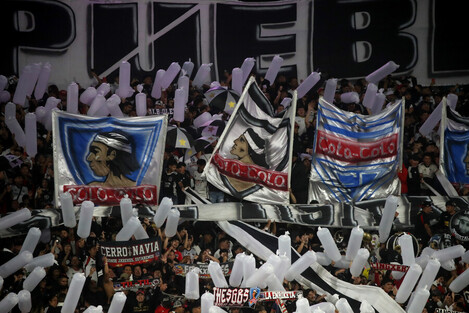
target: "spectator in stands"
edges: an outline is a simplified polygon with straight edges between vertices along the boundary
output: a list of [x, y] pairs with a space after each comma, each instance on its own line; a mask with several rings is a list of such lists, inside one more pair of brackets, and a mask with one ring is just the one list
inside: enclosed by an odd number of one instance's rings
[[422, 195], [427, 195], [431, 196], [433, 193], [430, 188], [433, 184], [433, 180], [435, 176], [435, 174], [438, 169], [438, 167], [434, 164], [433, 159], [433, 155], [430, 153], [425, 153], [422, 162], [418, 165], [419, 173], [421, 178], [421, 182], [420, 186], [422, 191]]
[[433, 204], [431, 200], [427, 200], [422, 203], [421, 210], [417, 214], [415, 221], [415, 226], [414, 235], [420, 240], [419, 244], [423, 247], [427, 246], [430, 238], [434, 235], [430, 225], [430, 219], [431, 219], [430, 215], [432, 212], [432, 206]]

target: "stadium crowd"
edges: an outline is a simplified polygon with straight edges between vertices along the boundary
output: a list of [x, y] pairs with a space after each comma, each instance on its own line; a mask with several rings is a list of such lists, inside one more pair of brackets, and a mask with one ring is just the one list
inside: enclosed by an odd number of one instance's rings
[[[184, 297], [185, 278], [175, 272], [175, 264], [207, 263], [211, 261], [223, 263], [233, 261], [237, 253], [251, 253], [212, 222], [184, 222], [179, 225], [177, 234], [170, 238], [165, 237], [164, 225], [159, 229], [151, 219], [141, 217], [141, 223], [150, 237], [160, 236], [162, 245], [158, 261], [148, 264], [111, 268], [99, 252], [100, 242], [113, 240], [122, 226], [120, 217], [93, 218], [91, 235], [86, 240], [78, 237], [75, 229], [58, 226], [51, 229], [49, 238], [38, 244], [33, 256], [54, 253], [57, 264], [46, 269], [47, 275], [32, 292], [33, 312], [59, 312], [74, 273], [83, 272], [87, 279], [77, 310], [81, 312], [91, 305], [102, 305], [106, 312], [115, 291], [113, 280], [159, 279], [158, 286], [126, 291], [127, 301], [123, 312], [188, 313], [200, 313], [200, 301], [189, 300]], [[418, 130], [444, 96], [451, 92], [458, 96], [457, 111], [463, 116], [469, 116], [469, 89], [464, 86], [422, 86], [413, 76], [399, 77], [389, 76], [378, 83], [386, 95], [386, 105], [405, 97], [405, 143], [404, 166], [399, 175], [402, 185], [401, 193], [405, 195], [424, 196], [434, 195], [428, 186], [441, 190], [435, 177], [439, 162], [439, 134], [436, 128], [429, 136], [421, 136]], [[17, 143], [3, 120], [6, 102], [0, 104], [1, 117], [0, 134], [0, 212], [2, 216], [20, 209], [43, 210], [54, 208], [54, 177], [52, 135], [42, 124], [38, 123], [38, 153], [33, 159]], [[216, 189], [201, 174], [215, 145], [216, 140], [205, 146], [189, 160], [184, 159], [185, 150], [166, 145], [160, 196], [172, 198], [174, 204], [183, 204], [189, 201], [181, 190], [191, 186], [198, 194], [214, 203], [238, 201]], [[307, 203], [308, 185], [318, 97], [325, 91], [320, 85], [298, 100], [295, 125], [291, 190], [291, 203]], [[424, 311], [432, 313], [438, 308], [461, 312], [469, 310], [463, 292], [456, 294], [448, 289], [450, 282], [468, 266], [456, 258], [456, 269], [451, 271], [441, 269], [431, 288], [431, 296]], [[449, 200], [446, 213], [437, 224], [430, 223], [431, 202], [424, 202], [418, 214], [412, 235], [420, 245], [420, 254], [425, 247], [440, 248], [434, 241], [434, 234], [449, 234], [448, 221], [452, 213], [467, 208], [458, 208]], [[376, 270], [368, 266], [360, 277], [353, 277], [348, 270], [332, 265], [324, 266], [335, 276], [349, 283], [378, 286], [393, 298], [402, 280], [394, 278], [390, 270]], [[323, 251], [314, 227], [310, 228], [272, 222], [254, 226], [278, 236], [289, 230], [293, 246], [301, 255], [310, 250]], [[184, 122], [175, 122], [170, 118], [170, 123], [186, 129], [194, 137], [200, 136], [193, 124], [203, 113], [221, 114], [223, 121], [229, 119], [229, 114], [210, 106], [203, 93], [211, 87], [205, 85], [203, 89], [191, 88]], [[334, 104], [345, 110], [362, 114], [370, 114], [361, 103], [368, 83], [363, 79], [352, 81], [343, 78], [338, 84]], [[277, 112], [283, 111], [283, 100], [292, 96], [292, 92], [300, 83], [297, 78], [281, 75], [271, 84], [258, 76], [257, 80]], [[131, 85], [136, 89], [142, 83], [147, 97], [148, 113], [170, 111], [174, 106], [174, 85], [164, 90], [160, 99], [151, 98], [152, 77], [134, 78]], [[371, 251], [370, 261], [383, 263], [402, 262], [398, 247], [380, 243], [373, 234], [366, 233], [362, 245]], [[36, 108], [44, 105], [48, 97], [60, 99], [59, 110], [67, 110], [67, 92], [51, 84], [42, 99], [29, 98], [29, 107], [16, 106], [16, 118], [23, 127], [26, 112], [35, 112]], [[20, 251], [25, 235], [2, 239], [0, 264], [5, 263]], [[0, 298], [11, 292], [19, 292], [28, 273], [24, 270], [20, 270], [4, 280]], [[286, 290], [300, 290], [311, 304], [326, 301], [325, 296], [294, 281], [282, 283]], [[125, 116], [136, 116], [135, 91], [133, 96], [123, 99], [120, 106]], [[351, 91], [357, 92], [361, 99], [358, 103], [342, 103], [340, 95]], [[265, 302], [254, 310], [260, 312], [281, 312], [277, 304]], [[200, 294], [213, 288], [213, 281], [200, 279]], [[342, 240], [336, 240], [344, 254], [348, 233], [342, 229]], [[89, 106], [80, 102], [79, 113], [86, 114]], [[230, 86], [230, 75], [220, 82], [220, 86]], [[289, 312], [295, 311], [294, 301], [289, 301], [286, 306]], [[465, 186], [460, 186], [459, 195], [467, 195], [469, 191]], [[467, 244], [450, 237], [449, 245], [461, 243], [467, 248]], [[118, 78], [111, 85], [111, 94], [118, 87]], [[248, 309], [231, 307], [230, 312], [237, 313]], [[14, 82], [7, 87], [12, 96], [16, 86]], [[96, 75], [95, 87], [105, 81]], [[81, 93], [89, 86], [80, 86]], [[263, 261], [256, 258], [258, 267]]]

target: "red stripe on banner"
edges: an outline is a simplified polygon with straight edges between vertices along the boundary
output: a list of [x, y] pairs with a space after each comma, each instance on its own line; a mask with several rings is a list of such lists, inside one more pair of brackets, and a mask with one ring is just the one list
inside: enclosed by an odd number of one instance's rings
[[399, 148], [398, 141], [398, 134], [394, 134], [372, 142], [360, 142], [349, 140], [335, 136], [332, 134], [318, 130], [316, 138], [316, 153], [325, 155], [337, 160], [355, 163], [391, 157], [396, 156]]
[[219, 172], [227, 176], [238, 179], [266, 186], [266, 187], [278, 190], [288, 191], [288, 174], [286, 173], [269, 170], [256, 165], [243, 163], [237, 160], [224, 158], [217, 153], [215, 153], [212, 158], [212, 163], [218, 168]]
[[126, 196], [135, 204], [140, 204], [157, 205], [158, 196], [157, 195], [157, 186], [153, 185], [144, 185], [133, 187], [123, 187], [113, 188], [98, 186], [76, 185], [63, 185], [63, 192], [70, 192], [74, 204], [80, 204], [84, 201], [91, 201], [96, 205], [119, 205], [122, 198]]
[[279, 307], [282, 313], [288, 313], [288, 311], [283, 300], [279, 299], [276, 299], [276, 303]]

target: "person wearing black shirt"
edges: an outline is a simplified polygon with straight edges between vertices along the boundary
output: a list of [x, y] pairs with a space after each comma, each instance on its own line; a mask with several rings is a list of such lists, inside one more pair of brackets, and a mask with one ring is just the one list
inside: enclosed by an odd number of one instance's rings
[[179, 162], [177, 166], [177, 189], [176, 187], [177, 192], [178, 204], [185, 204], [186, 196], [184, 192], [185, 188], [188, 187], [193, 187], [192, 180], [191, 176], [187, 170], [186, 172], [186, 164], [183, 162]]
[[420, 184], [420, 180], [421, 180], [418, 168], [419, 162], [420, 164], [420, 160], [419, 155], [415, 154], [413, 155], [412, 155], [409, 161], [410, 165], [408, 168], [407, 181], [408, 191], [408, 195], [411, 196], [419, 196], [421, 192]]
[[430, 226], [430, 215], [432, 211], [432, 204], [431, 200], [426, 200], [422, 205], [420, 210], [417, 215], [415, 221], [415, 235], [420, 241], [420, 243], [424, 248], [428, 243], [433, 234], [432, 230]]
[[160, 196], [160, 202], [165, 196], [173, 200], [173, 204], [178, 204], [178, 200], [176, 190], [178, 173], [176, 171], [177, 166], [177, 162], [174, 158], [170, 158], [168, 161], [166, 170], [162, 173], [162, 184]]
[[446, 202], [446, 211], [441, 214], [439, 218], [439, 221], [437, 225], [437, 228], [440, 233], [448, 233], [450, 232], [449, 228], [451, 219], [452, 217], [456, 212], [456, 204], [454, 201], [450, 200]]

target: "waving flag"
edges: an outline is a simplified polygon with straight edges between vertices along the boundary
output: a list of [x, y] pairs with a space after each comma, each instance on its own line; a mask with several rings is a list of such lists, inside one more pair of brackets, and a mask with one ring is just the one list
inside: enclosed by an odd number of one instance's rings
[[[282, 112], [277, 114], [268, 100], [256, 84], [255, 79], [251, 77], [231, 117], [222, 134], [208, 165], [204, 168], [204, 174], [209, 182], [220, 190], [238, 199], [257, 202], [282, 204], [289, 203], [289, 171], [291, 164], [291, 132], [294, 121], [295, 105]], [[294, 103], [296, 99], [294, 95]]]
[[54, 158], [55, 184], [55, 193], [57, 204], [60, 200], [59, 195], [63, 192], [69, 192], [72, 196], [73, 202], [77, 205], [85, 201], [92, 201], [97, 206], [112, 206], [119, 205], [120, 201], [124, 196], [128, 196], [134, 204], [140, 204], [152, 207], [157, 205], [158, 196], [167, 127], [167, 116], [156, 116], [125, 118], [116, 118], [112, 117], [98, 118], [72, 114], [58, 111], [53, 113]]
[[469, 184], [469, 118], [465, 117], [461, 117], [458, 113], [447, 107], [445, 121], [446, 125], [444, 137], [444, 167], [448, 180], [453, 184], [461, 186]]
[[390, 106], [379, 114], [371, 116], [366, 116], [344, 111], [322, 100], [319, 105], [310, 183], [309, 200], [353, 203], [359, 201], [376, 198], [383, 198], [391, 194], [398, 195], [400, 191], [400, 183], [397, 175], [397, 171], [400, 164], [400, 133], [402, 121], [402, 101]]

